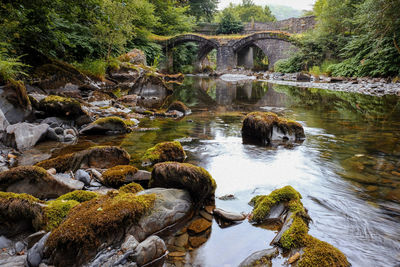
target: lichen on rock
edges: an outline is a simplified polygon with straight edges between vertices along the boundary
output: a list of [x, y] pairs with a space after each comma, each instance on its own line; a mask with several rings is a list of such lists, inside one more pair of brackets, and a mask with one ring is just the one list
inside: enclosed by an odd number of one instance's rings
[[145, 153], [142, 158], [142, 165], [146, 166], [151, 165], [162, 162], [170, 161], [183, 162], [186, 157], [186, 154], [180, 142], [176, 141], [171, 142], [166, 142], [160, 143], [149, 149]]
[[275, 113], [269, 112], [252, 112], [246, 116], [243, 122], [242, 129], [242, 137], [245, 143], [255, 143], [263, 145], [270, 145], [274, 141], [283, 141], [287, 140], [294, 141], [299, 141], [305, 138], [304, 130], [301, 124], [297, 122], [278, 117]]
[[138, 170], [137, 168], [129, 165], [119, 165], [106, 170], [102, 175], [102, 182], [106, 185], [111, 187], [118, 188], [127, 183], [127, 178], [129, 177], [133, 177], [134, 175]]
[[129, 164], [130, 159], [130, 155], [123, 149], [119, 147], [111, 146], [97, 146], [89, 149], [74, 153], [64, 155], [54, 158], [37, 163], [36, 166], [38, 166], [47, 169], [55, 168], [59, 172], [76, 171], [82, 168], [100, 168], [105, 169], [113, 167], [117, 165], [124, 165]]

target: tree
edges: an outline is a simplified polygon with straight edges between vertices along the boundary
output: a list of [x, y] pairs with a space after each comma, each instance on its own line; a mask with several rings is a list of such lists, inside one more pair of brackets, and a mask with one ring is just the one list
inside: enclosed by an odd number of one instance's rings
[[223, 11], [221, 15], [221, 20], [218, 27], [217, 34], [232, 34], [242, 32], [244, 27], [242, 22], [241, 21], [235, 14], [232, 10], [228, 8], [224, 10]]
[[[263, 7], [258, 5], [257, 4], [256, 6], [252, 0], [242, 0], [242, 4], [238, 5], [236, 5], [230, 4], [226, 9], [225, 7], [224, 11], [226, 10], [233, 14], [240, 19], [241, 22], [245, 23], [254, 22], [252, 21], [259, 22], [267, 22], [276, 21], [276, 18], [272, 15], [271, 11], [268, 6]], [[219, 20], [221, 21], [221, 18], [222, 14], [221, 12]]]
[[189, 12], [189, 14], [195, 17], [196, 17], [197, 21], [199, 21], [203, 19], [209, 22], [213, 19], [213, 17], [217, 10], [218, 6], [218, 0], [190, 0], [189, 3], [190, 7]]

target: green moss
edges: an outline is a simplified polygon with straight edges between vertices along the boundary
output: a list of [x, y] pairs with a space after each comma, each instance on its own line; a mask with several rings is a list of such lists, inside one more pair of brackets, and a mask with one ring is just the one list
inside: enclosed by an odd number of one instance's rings
[[303, 218], [302, 218], [298, 216], [293, 216], [293, 222], [289, 229], [283, 233], [283, 234], [279, 242], [279, 245], [286, 250], [290, 250], [294, 248], [299, 248], [305, 245], [305, 238], [307, 235], [309, 229]]
[[26, 88], [23, 82], [21, 81], [17, 81], [13, 79], [9, 79], [8, 84], [5, 86], [8, 87], [15, 91], [19, 105], [22, 107], [26, 108], [30, 106], [31, 104]]
[[179, 111], [180, 112], [185, 113], [188, 109], [187, 107], [183, 102], [179, 101], [175, 101], [168, 107], [168, 111], [175, 110]]
[[97, 193], [89, 191], [79, 190], [75, 190], [77, 191], [70, 192], [59, 197], [57, 200], [72, 200], [76, 201], [80, 203], [85, 202], [97, 197], [98, 195]]
[[6, 171], [0, 173], [0, 190], [5, 190], [10, 184], [29, 178], [31, 183], [37, 183], [41, 181], [49, 181], [47, 182], [53, 181], [53, 177], [49, 174], [48, 174], [46, 170], [40, 167], [36, 166], [19, 166]]
[[45, 223], [44, 229], [47, 231], [51, 231], [60, 225], [61, 223], [66, 217], [71, 209], [79, 204], [79, 202], [74, 200], [53, 200], [55, 201], [51, 201], [47, 202], [47, 205], [45, 209], [44, 216], [45, 220], [44, 221], [44, 225]]
[[97, 119], [94, 123], [94, 124], [103, 125], [107, 123], [120, 124], [122, 126], [126, 127], [125, 121], [119, 117], [113, 116], [109, 117], [108, 117]]
[[128, 165], [120, 165], [111, 168], [105, 171], [102, 176], [103, 177], [103, 181], [102, 181], [105, 185], [117, 188], [121, 186], [125, 183], [127, 175], [128, 176], [133, 176], [138, 170], [138, 169], [132, 166]]
[[72, 98], [63, 97], [54, 95], [50, 95], [43, 99], [39, 102], [39, 106], [40, 110], [44, 111], [53, 116], [59, 116], [76, 118], [80, 116], [87, 114], [82, 110], [80, 102]]
[[80, 204], [70, 211], [67, 218], [63, 221], [59, 227], [53, 230], [46, 243], [47, 249], [47, 253], [55, 253], [72, 255], [82, 255], [82, 261], [95, 255], [99, 246], [110, 238], [114, 240], [116, 232], [120, 232], [122, 228], [126, 227], [133, 223], [137, 222], [148, 210], [153, 207], [156, 196], [154, 194], [148, 195], [137, 196], [131, 193], [117, 193], [114, 191], [102, 196]]
[[36, 230], [40, 230], [43, 224], [43, 214], [42, 201], [30, 195], [26, 194], [20, 194], [5, 192], [0, 192], [0, 224], [11, 229], [15, 227], [15, 222], [22, 221], [28, 221], [32, 226]]
[[291, 206], [299, 208], [299, 207], [303, 208], [301, 202], [300, 203], [301, 195], [293, 187], [289, 186], [284, 187], [273, 191], [270, 195], [266, 196], [257, 196], [253, 198], [250, 202], [254, 207], [251, 220], [254, 222], [261, 223], [269, 214], [271, 207], [280, 203], [285, 202], [292, 202]]
[[80, 105], [80, 104], [77, 100], [70, 98], [63, 97], [55, 95], [50, 95], [48, 96], [42, 100], [42, 103], [67, 103], [71, 104]]
[[126, 185], [125, 185], [119, 188], [120, 193], [121, 192], [128, 193], [137, 193], [144, 190], [142, 186], [139, 184], [135, 183], [131, 183]]
[[153, 164], [161, 162], [170, 161], [174, 161], [181, 162], [186, 158], [186, 154], [180, 142], [176, 141], [172, 141], [174, 142], [166, 142], [160, 143], [153, 147], [147, 150], [142, 158], [142, 161], [148, 161]]
[[298, 267], [312, 267], [316, 266], [323, 267], [346, 267], [350, 266], [350, 265], [345, 255], [339, 250], [333, 246], [323, 241], [321, 241], [307, 234], [305, 241], [306, 246], [304, 250], [304, 254], [301, 257], [298, 263]]

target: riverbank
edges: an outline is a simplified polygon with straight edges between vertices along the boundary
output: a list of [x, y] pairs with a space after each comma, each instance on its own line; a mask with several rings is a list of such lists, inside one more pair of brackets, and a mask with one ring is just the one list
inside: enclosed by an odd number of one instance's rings
[[[374, 96], [395, 95], [400, 96], [400, 82], [392, 82], [391, 79], [377, 78], [351, 78], [318, 76], [317, 77], [302, 73], [286, 74], [282, 73], [260, 72], [254, 72], [239, 69], [224, 73], [218, 73], [210, 74], [211, 77], [218, 77], [225, 81], [232, 82], [242, 80], [258, 80], [277, 84], [308, 88], [314, 88], [338, 91], [357, 93]], [[204, 76], [202, 73], [200, 76]]]

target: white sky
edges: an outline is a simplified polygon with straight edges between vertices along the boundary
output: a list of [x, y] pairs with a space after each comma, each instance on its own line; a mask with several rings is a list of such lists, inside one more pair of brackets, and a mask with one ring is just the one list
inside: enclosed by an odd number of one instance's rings
[[[252, 0], [256, 3], [255, 4], [264, 6], [269, 4], [278, 5], [283, 5], [293, 7], [294, 9], [303, 10], [311, 10], [315, 0]], [[243, 1], [241, 0], [219, 0], [219, 9], [222, 9], [229, 5], [229, 3], [239, 4]]]

